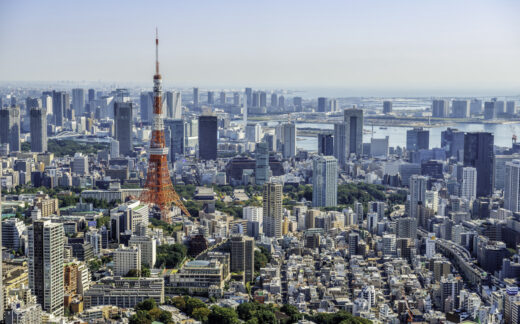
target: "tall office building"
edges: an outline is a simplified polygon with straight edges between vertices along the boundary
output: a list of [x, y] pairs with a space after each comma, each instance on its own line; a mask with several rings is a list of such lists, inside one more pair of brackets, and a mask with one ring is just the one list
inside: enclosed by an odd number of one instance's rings
[[295, 109], [295, 111], [299, 112], [303, 110], [302, 99], [302, 97], [293, 97], [293, 105]]
[[61, 91], [53, 91], [52, 95], [53, 99], [52, 101], [53, 117], [53, 121], [55, 126], [63, 126], [64, 122], [64, 118], [66, 118], [70, 106], [69, 101], [69, 94], [65, 92]]
[[422, 149], [427, 150], [429, 149], [429, 130], [424, 129], [421, 127], [417, 127], [407, 131], [406, 147], [407, 151], [417, 151]]
[[113, 271], [115, 276], [126, 276], [130, 270], [141, 271], [142, 258], [141, 257], [141, 249], [139, 244], [128, 246], [120, 245], [113, 253], [114, 267]]
[[428, 178], [424, 176], [412, 175], [409, 180], [410, 191], [409, 202], [409, 216], [412, 218], [417, 218], [418, 214], [418, 205], [425, 205], [426, 199], [426, 195]]
[[449, 100], [443, 100], [433, 100], [432, 105], [432, 117], [443, 118], [449, 117]]
[[346, 149], [347, 145], [346, 140], [347, 142], [346, 128], [345, 123], [334, 123], [334, 137], [333, 141], [334, 149], [333, 148], [334, 153], [334, 157], [337, 159], [340, 166], [344, 166], [347, 160], [347, 154]]
[[254, 280], [254, 255], [255, 243], [253, 238], [241, 235], [233, 235], [231, 238], [231, 251], [230, 270], [233, 272], [244, 272], [244, 280], [246, 283], [250, 282]]
[[494, 177], [493, 166], [494, 168], [494, 136], [492, 133], [482, 132], [476, 132], [472, 133], [466, 133], [464, 141], [464, 166], [476, 167], [477, 173], [477, 195], [478, 197], [491, 195], [493, 191]]
[[482, 113], [482, 100], [476, 99], [472, 99], [470, 102], [470, 114], [473, 115], [478, 115]]
[[278, 98], [278, 107], [283, 108], [285, 108], [285, 97], [282, 95], [281, 94]]
[[259, 94], [259, 101], [260, 101], [259, 103], [260, 107], [266, 107], [267, 105], [267, 95], [265, 91], [261, 91]]
[[520, 160], [513, 160], [513, 161], [505, 163], [506, 167], [505, 177], [504, 200], [504, 208], [509, 210], [512, 212], [520, 212]]
[[475, 199], [477, 194], [477, 172], [476, 168], [472, 167], [462, 167], [462, 177], [461, 196], [471, 201]]
[[492, 120], [496, 118], [497, 114], [494, 100], [489, 102], [485, 102], [484, 105], [484, 119], [488, 120]]
[[199, 143], [199, 159], [204, 160], [217, 160], [217, 149], [218, 127], [218, 121], [216, 116], [207, 115], [199, 116], [199, 133], [198, 137]]
[[345, 109], [344, 112], [345, 132], [346, 136], [346, 152], [348, 158], [354, 153], [359, 158], [363, 153], [363, 109], [352, 108], [350, 109]]
[[316, 156], [313, 160], [313, 196], [312, 203], [314, 207], [333, 207], [337, 206], [337, 193], [338, 173], [337, 160], [332, 156]]
[[195, 87], [193, 89], [193, 103], [194, 107], [198, 107], [199, 105], [199, 89]]
[[287, 123], [282, 125], [283, 147], [283, 157], [288, 159], [294, 157], [296, 154], [296, 138], [297, 134], [296, 125], [293, 123]]
[[89, 89], [88, 90], [88, 100], [89, 104], [90, 102], [95, 100], [96, 98], [96, 96], [95, 89], [91, 89], [93, 88]]
[[75, 115], [76, 119], [77, 118], [83, 115], [85, 111], [84, 109], [85, 105], [85, 93], [84, 89], [78, 88], [74, 88], [76, 89], [72, 89], [72, 107], [74, 111]]
[[393, 105], [391, 101], [384, 101], [383, 104], [383, 114], [388, 114], [392, 113], [393, 107]]
[[64, 263], [64, 239], [65, 235], [62, 223], [54, 223], [49, 220], [36, 220], [28, 230], [29, 284], [32, 292], [36, 297], [38, 302], [46, 312], [56, 315], [64, 315], [64, 273], [63, 269]]
[[132, 103], [127, 102], [125, 103], [116, 102], [114, 105], [115, 131], [115, 138], [119, 143], [119, 153], [122, 155], [131, 155], [133, 152], [132, 135], [133, 123], [133, 119], [132, 115], [133, 107]]
[[165, 135], [165, 139], [167, 147], [169, 147], [170, 160], [173, 164], [179, 155], [185, 155], [186, 151], [185, 150], [188, 130], [187, 124], [184, 120], [180, 119], [164, 119]]
[[333, 136], [330, 134], [318, 134], [318, 154], [328, 156], [330, 156], [334, 155], [334, 145]]
[[446, 157], [453, 157], [460, 161], [463, 157], [464, 147], [464, 141], [465, 133], [456, 129], [451, 128], [447, 128], [447, 130], [441, 132], [441, 146], [446, 152]]
[[469, 118], [470, 114], [470, 104], [469, 100], [453, 100], [452, 105], [452, 117], [457, 118]]
[[408, 217], [401, 217], [397, 219], [396, 224], [396, 234], [397, 238], [406, 238], [415, 239], [417, 236], [417, 220], [416, 218]]
[[269, 175], [270, 171], [269, 162], [269, 150], [268, 143], [264, 142], [256, 143], [255, 158], [256, 156], [255, 177], [255, 183], [258, 185], [263, 185], [264, 183], [269, 181]]
[[512, 115], [516, 114], [516, 108], [515, 101], [513, 100], [511, 101], [507, 101], [506, 104], [506, 113], [510, 115]]
[[166, 103], [167, 107], [166, 112], [166, 117], [169, 118], [178, 119], [182, 118], [182, 103], [181, 92], [179, 91], [167, 91], [166, 94]]
[[252, 88], [245, 88], [245, 96], [246, 96], [245, 100], [245, 104], [247, 104], [247, 107], [251, 107], [252, 105]]
[[9, 151], [14, 152], [21, 151], [20, 136], [20, 108], [16, 106], [0, 109], [0, 144], [9, 144]]
[[141, 122], [145, 123], [149, 123], [152, 121], [153, 109], [153, 92], [142, 92], [140, 95], [140, 112]]
[[278, 103], [278, 98], [276, 93], [272, 93], [271, 96], [271, 107], [277, 107]]
[[45, 111], [41, 108], [34, 108], [30, 110], [30, 126], [31, 148], [31, 152], [47, 152], [47, 117]]
[[319, 97], [318, 100], [317, 112], [326, 112], [327, 110], [326, 105], [327, 107], [327, 98], [323, 97]]
[[263, 229], [264, 233], [267, 237], [280, 238], [282, 237], [282, 185], [278, 183], [265, 183], [263, 189]]
[[207, 94], [207, 104], [209, 105], [213, 105], [214, 103], [214, 92], [212, 91], [208, 91]]

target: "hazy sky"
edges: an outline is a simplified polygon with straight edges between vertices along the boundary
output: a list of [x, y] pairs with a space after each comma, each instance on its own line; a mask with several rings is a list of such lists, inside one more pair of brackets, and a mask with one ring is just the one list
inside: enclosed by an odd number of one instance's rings
[[195, 0], [173, 1], [54, 1], [0, 0], [0, 81], [15, 81], [95, 80], [120, 82], [135, 81], [151, 81], [154, 65], [154, 28], [159, 27], [161, 68], [165, 82], [170, 85], [189, 86], [195, 85], [221, 87], [231, 86], [282, 87], [333, 87], [349, 89], [456, 89], [516, 94], [520, 93], [520, 1], [395, 0], [373, 1], [301, 1], [199, 1]]

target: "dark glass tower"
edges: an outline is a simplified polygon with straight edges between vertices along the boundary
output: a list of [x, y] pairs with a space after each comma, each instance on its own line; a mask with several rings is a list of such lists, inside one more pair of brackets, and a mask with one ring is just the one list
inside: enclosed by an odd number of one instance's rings
[[492, 133], [484, 132], [476, 132], [472, 133], [466, 133], [464, 140], [464, 166], [469, 166], [477, 168], [477, 196], [487, 196], [491, 195], [493, 191], [494, 177], [493, 167], [494, 165], [494, 136]]
[[199, 116], [199, 158], [202, 160], [217, 160], [217, 141], [218, 131], [217, 116]]

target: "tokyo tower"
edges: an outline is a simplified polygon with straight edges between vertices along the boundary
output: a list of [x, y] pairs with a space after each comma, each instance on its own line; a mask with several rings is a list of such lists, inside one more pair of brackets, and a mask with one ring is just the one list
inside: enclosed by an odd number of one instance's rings
[[162, 114], [162, 78], [159, 72], [158, 49], [159, 44], [157, 30], [156, 32], [156, 72], [154, 76], [152, 134], [149, 151], [149, 157], [147, 177], [146, 181], [145, 188], [140, 197], [141, 201], [157, 206], [161, 212], [161, 220], [171, 223], [170, 209], [173, 204], [179, 208], [187, 216], [191, 216], [183, 204], [173, 187], [168, 168], [168, 147], [166, 147], [165, 140], [164, 126]]

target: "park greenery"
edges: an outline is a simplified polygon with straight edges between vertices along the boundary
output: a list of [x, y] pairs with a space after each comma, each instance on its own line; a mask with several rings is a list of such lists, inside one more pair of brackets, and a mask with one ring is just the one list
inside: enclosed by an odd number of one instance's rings
[[164, 244], [166, 245], [161, 245], [156, 247], [157, 254], [155, 267], [160, 268], [164, 267], [167, 268], [174, 268], [181, 264], [186, 257], [187, 253], [187, 249], [185, 245], [181, 244], [174, 244], [170, 245]]
[[[63, 139], [59, 140], [55, 139], [48, 139], [48, 152], [53, 153], [57, 157], [70, 156], [74, 156], [75, 153], [78, 152], [85, 154], [97, 154], [101, 150], [106, 149], [109, 145], [102, 143], [85, 143], [72, 140]], [[22, 152], [30, 152], [31, 150], [30, 142], [23, 142], [22, 145]]]
[[172, 320], [172, 316], [170, 312], [160, 309], [157, 305], [154, 299], [149, 299], [137, 304], [134, 308], [136, 312], [130, 319], [130, 324], [150, 324], [155, 321], [156, 322], [160, 322], [166, 324], [174, 323]]
[[264, 247], [259, 245], [258, 249], [255, 250], [254, 255], [254, 268], [255, 272], [259, 272], [260, 268], [264, 267], [268, 264], [267, 263], [271, 261], [271, 253]]

